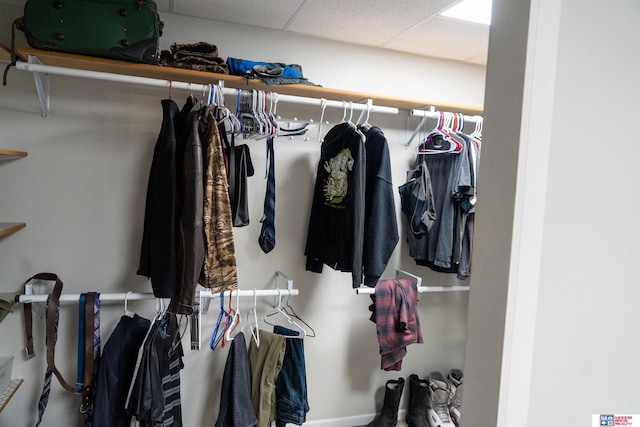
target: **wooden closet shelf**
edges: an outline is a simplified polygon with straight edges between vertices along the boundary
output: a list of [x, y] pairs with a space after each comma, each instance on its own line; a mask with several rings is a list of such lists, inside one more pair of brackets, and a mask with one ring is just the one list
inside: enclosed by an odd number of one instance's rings
[[18, 223], [0, 222], [0, 236], [5, 236], [15, 232], [21, 229], [26, 227], [26, 223]]
[[0, 160], [5, 160], [21, 158], [26, 157], [28, 153], [27, 152], [17, 151], [5, 149], [0, 148]]
[[468, 114], [482, 114], [482, 107], [441, 103], [432, 101], [405, 99], [337, 89], [296, 84], [286, 85], [268, 86], [259, 79], [246, 79], [245, 77], [166, 67], [157, 65], [144, 64], [64, 53], [40, 50], [26, 47], [18, 48], [18, 53], [25, 57], [32, 55], [37, 57], [45, 65], [126, 75], [201, 84], [215, 83], [219, 80], [224, 80], [225, 87], [268, 91], [272, 91], [282, 94], [307, 97], [349, 101], [354, 102], [369, 98], [373, 99], [375, 105], [393, 107], [408, 111], [431, 105], [435, 106], [437, 110], [457, 112]]

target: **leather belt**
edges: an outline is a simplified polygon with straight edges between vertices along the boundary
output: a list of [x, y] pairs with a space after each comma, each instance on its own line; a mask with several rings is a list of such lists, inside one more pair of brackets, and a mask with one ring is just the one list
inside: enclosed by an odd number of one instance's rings
[[[86, 412], [91, 409], [92, 404], [93, 386], [94, 348], [94, 318], [95, 302], [98, 294], [94, 292], [86, 293], [86, 301], [84, 309], [84, 365], [83, 384], [79, 384], [77, 389], [66, 381], [55, 365], [55, 345], [57, 340], [56, 321], [56, 313], [59, 309], [59, 301], [63, 286], [63, 283], [55, 273], [39, 273], [28, 279], [27, 283], [32, 280], [56, 281], [53, 290], [47, 299], [46, 332], [46, 358], [48, 368], [56, 377], [63, 388], [73, 393], [80, 393], [82, 397], [81, 412]], [[25, 351], [28, 358], [34, 357], [32, 329], [32, 311], [31, 302], [26, 302], [23, 307], [25, 322], [25, 329], [27, 345]]]
[[32, 321], [32, 302], [25, 302], [23, 306], [23, 311], [25, 323], [25, 329], [26, 341], [25, 354], [27, 359], [34, 358], [35, 354], [33, 346]]

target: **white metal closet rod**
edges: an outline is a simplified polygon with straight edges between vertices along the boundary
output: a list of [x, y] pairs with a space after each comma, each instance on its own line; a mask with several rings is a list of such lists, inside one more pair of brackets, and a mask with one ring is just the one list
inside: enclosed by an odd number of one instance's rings
[[[15, 66], [19, 70], [35, 73], [44, 73], [101, 80], [152, 86], [167, 88], [172, 87], [178, 89], [197, 91], [207, 90], [210, 85], [197, 84], [143, 77], [125, 75], [95, 71], [76, 69], [18, 61]], [[322, 106], [323, 100], [315, 98], [292, 95], [278, 94], [278, 101], [308, 105], [313, 105]], [[398, 108], [382, 106], [371, 105], [371, 112], [390, 114], [398, 114]], [[330, 100], [324, 100], [325, 105], [329, 107], [340, 108], [346, 107], [344, 101]], [[347, 103], [349, 109], [365, 111], [369, 107], [365, 104], [351, 103]], [[234, 89], [223, 87], [223, 94], [229, 96], [235, 96], [238, 92]]]
[[[444, 292], [452, 292], [469, 291], [471, 287], [467, 286], [459, 286], [418, 286], [417, 288], [419, 293]], [[366, 288], [365, 287], [361, 288], [356, 288], [356, 294], [375, 294], [375, 288], [370, 287]]]
[[[100, 301], [130, 301], [134, 300], [155, 299], [154, 293], [134, 293], [100, 293]], [[299, 290], [291, 288], [277, 289], [255, 290], [255, 296], [294, 296], [299, 295]], [[16, 298], [16, 302], [22, 303], [31, 302], [47, 302], [48, 295], [45, 294], [41, 295], [20, 295]], [[254, 296], [254, 290], [235, 290], [222, 292], [226, 299], [232, 292], [234, 297], [238, 296], [245, 297]], [[196, 298], [202, 298], [215, 299], [220, 297], [220, 292], [213, 293], [208, 289], [204, 289], [196, 293]], [[81, 294], [61, 294], [59, 301], [78, 301]]]

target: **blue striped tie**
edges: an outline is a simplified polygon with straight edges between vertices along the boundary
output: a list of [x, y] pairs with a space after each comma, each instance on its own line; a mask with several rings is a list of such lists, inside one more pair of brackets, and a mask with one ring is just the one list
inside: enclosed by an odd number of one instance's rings
[[270, 252], [275, 246], [275, 183], [274, 158], [274, 152], [273, 137], [267, 137], [267, 156], [268, 160], [267, 179], [267, 185], [264, 203], [264, 212], [261, 220], [262, 224], [262, 228], [259, 238], [259, 243], [262, 250], [266, 253]]
[[[48, 403], [50, 393], [52, 372], [47, 365], [43, 388], [38, 404], [38, 420], [36, 424], [36, 427], [40, 425], [42, 418]], [[55, 341], [57, 337], [58, 326], [59, 316], [59, 307], [56, 306], [54, 326], [55, 324], [54, 332], [55, 337], [47, 337], [47, 339], [52, 339]], [[47, 300], [47, 307], [49, 303], [49, 297]]]

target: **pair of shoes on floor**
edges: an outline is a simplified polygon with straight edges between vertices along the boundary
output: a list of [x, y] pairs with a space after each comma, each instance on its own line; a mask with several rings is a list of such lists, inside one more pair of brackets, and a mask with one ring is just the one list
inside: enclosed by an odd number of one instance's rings
[[450, 427], [459, 426], [461, 415], [461, 408], [463, 385], [463, 374], [461, 370], [457, 369], [451, 369], [445, 379], [441, 372], [437, 371], [431, 372], [425, 381], [428, 387], [427, 404], [427, 415], [426, 417], [430, 427]]
[[[424, 381], [414, 374], [408, 378], [409, 388], [409, 402], [406, 420], [409, 427], [453, 427], [459, 425], [460, 417], [460, 409], [462, 397], [462, 371], [458, 369], [451, 369], [446, 380], [439, 371], [433, 371]], [[386, 382], [383, 408], [366, 427], [393, 427], [397, 426], [398, 409], [405, 382], [403, 378], [395, 380], [390, 380]]]

